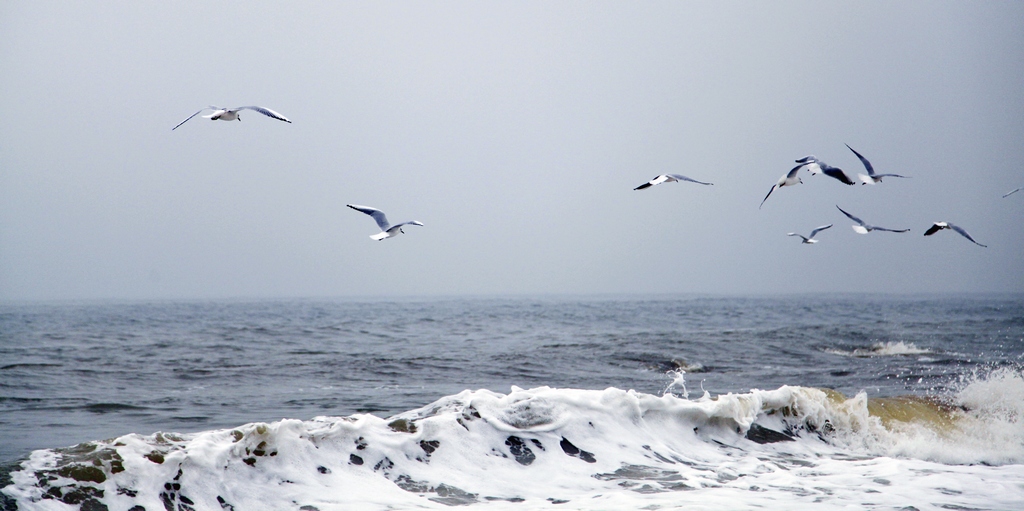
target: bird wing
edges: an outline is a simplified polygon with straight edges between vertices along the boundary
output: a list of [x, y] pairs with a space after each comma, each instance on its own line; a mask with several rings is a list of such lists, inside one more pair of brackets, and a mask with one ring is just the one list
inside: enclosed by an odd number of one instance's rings
[[636, 190], [645, 189], [650, 187], [656, 185], [663, 183], [668, 180], [668, 175], [659, 175], [647, 182], [633, 189]]
[[669, 174], [669, 176], [677, 180], [687, 181], [699, 184], [706, 185], [713, 185], [713, 183], [702, 182], [679, 174]]
[[972, 238], [965, 230], [955, 225], [947, 223], [949, 227], [977, 245], [988, 248], [987, 246], [979, 243]]
[[872, 229], [875, 230], [898, 233], [909, 232], [910, 229], [901, 229], [903, 230], [890, 229], [881, 227], [873, 226]]
[[1002, 198], [1005, 198], [1021, 190], [1023, 188], [1019, 187], [1003, 195]]
[[888, 174], [874, 174], [875, 177], [880, 178], [887, 177], [906, 178], [910, 178], [910, 176], [905, 176], [896, 174], [892, 174], [890, 173]]
[[936, 221], [933, 225], [924, 232], [924, 236], [929, 236], [947, 227], [948, 224], [944, 225]]
[[172, 131], [205, 110], [210, 109], [215, 110], [215, 111], [220, 109], [220, 107], [212, 106], [207, 106], [197, 111], [176, 125], [172, 130]]
[[836, 179], [848, 185], [852, 185], [856, 184], [839, 168], [826, 165], [822, 167], [822, 172], [827, 175]]
[[[809, 238], [802, 235], [803, 234], [795, 233], [787, 233], [787, 236], [797, 236], [801, 238], [805, 241], [807, 241], [810, 239]], [[813, 236], [814, 235], [810, 236], [813, 237]]]
[[808, 155], [804, 157], [796, 160], [795, 161], [796, 163], [800, 163], [804, 164], [813, 162], [817, 162], [819, 160], [813, 155]]
[[863, 226], [866, 224], [860, 219], [843, 210], [837, 205], [836, 207], [845, 215], [852, 220]]
[[391, 227], [385, 215], [382, 211], [371, 207], [349, 204], [346, 206], [371, 216], [376, 222], [379, 227], [382, 231], [386, 231]]
[[833, 224], [829, 224], [827, 225], [818, 227], [811, 231], [809, 238], [813, 238], [817, 235], [816, 234], [833, 226]]
[[866, 169], [869, 176], [874, 176], [875, 174], [873, 167], [869, 161], [859, 153], [847, 144], [845, 144], [858, 158], [862, 163]]
[[759, 208], [760, 209], [761, 207], [770, 195], [778, 186], [779, 185], [773, 185], [773, 186], [763, 200]]
[[801, 164], [801, 167], [806, 167], [812, 175], [816, 175], [822, 172], [822, 166], [820, 162], [816, 161], [812, 161], [805, 163]]
[[387, 229], [392, 231], [396, 229], [398, 229], [405, 225], [414, 225], [421, 226], [425, 225], [422, 222], [413, 220], [415, 221], [408, 221], [396, 224]]
[[272, 118], [286, 122], [291, 123], [291, 121], [280, 114], [272, 110], [265, 108], [257, 106], [244, 106], [233, 109], [236, 111], [244, 109], [255, 111]]

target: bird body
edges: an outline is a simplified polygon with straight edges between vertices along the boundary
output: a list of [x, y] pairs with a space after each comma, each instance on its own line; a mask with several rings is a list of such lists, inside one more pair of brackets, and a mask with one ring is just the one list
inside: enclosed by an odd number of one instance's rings
[[291, 123], [291, 121], [275, 111], [265, 108], [257, 106], [245, 106], [233, 108], [225, 108], [214, 106], [208, 106], [197, 111], [184, 120], [177, 124], [172, 130], [173, 131], [192, 118], [206, 110], [214, 110], [211, 114], [201, 116], [211, 120], [220, 120], [229, 121], [240, 120], [239, 112], [242, 110], [250, 110], [255, 111], [272, 118], [286, 122]]
[[924, 236], [929, 236], [943, 229], [950, 229], [957, 232], [970, 241], [980, 246], [987, 248], [987, 245], [980, 244], [976, 241], [963, 229], [957, 226], [947, 222], [934, 222], [932, 226], [924, 233]]
[[787, 233], [788, 236], [797, 236], [802, 238], [802, 244], [814, 244], [820, 241], [813, 238], [820, 232], [827, 229], [831, 228], [834, 224], [829, 224], [827, 225], [818, 227], [811, 231], [810, 235], [806, 237], [800, 234], [796, 233]]
[[761, 207], [774, 190], [787, 186], [794, 186], [803, 182], [797, 175], [799, 170], [805, 166], [803, 165], [798, 165], [792, 169], [786, 174], [781, 177], [778, 181], [770, 190], [763, 200], [759, 208], [760, 209]]
[[870, 162], [859, 153], [847, 144], [846, 145], [858, 158], [861, 161], [868, 173], [867, 175], [863, 174], [858, 174], [858, 178], [862, 181], [862, 184], [875, 184], [881, 182], [884, 177], [908, 178], [909, 177], [896, 174], [876, 174]]
[[679, 174], [662, 174], [633, 189], [638, 190], [644, 189], [667, 182], [671, 182], [686, 181], [704, 185], [713, 185], [713, 183], [702, 182]]
[[396, 236], [401, 233], [404, 233], [401, 226], [408, 225], [412, 225], [423, 226], [424, 224], [418, 221], [409, 221], [391, 225], [383, 212], [372, 207], [349, 204], [347, 206], [370, 216], [375, 220], [381, 232], [377, 234], [369, 236], [372, 240], [380, 241], [384, 239]]
[[867, 233], [875, 230], [882, 231], [899, 233], [908, 232], [910, 229], [897, 230], [874, 226], [866, 223], [857, 217], [845, 211], [837, 205], [836, 207], [846, 216], [857, 223], [857, 225], [850, 226], [854, 231], [860, 234], [867, 234]]

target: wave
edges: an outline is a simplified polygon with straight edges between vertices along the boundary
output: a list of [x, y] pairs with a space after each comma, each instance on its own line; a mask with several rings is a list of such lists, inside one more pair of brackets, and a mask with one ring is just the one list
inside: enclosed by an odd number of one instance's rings
[[29, 369], [40, 368], [47, 368], [62, 367], [62, 364], [50, 363], [19, 363], [15, 364], [11, 364], [0, 366], [0, 370], [24, 369], [29, 368]]
[[883, 343], [875, 343], [869, 348], [857, 348], [849, 350], [844, 350], [833, 348], [829, 348], [824, 351], [829, 353], [847, 356], [860, 357], [891, 356], [907, 355], [926, 354], [932, 353], [932, 351], [927, 349], [917, 347], [914, 343], [901, 341], [888, 341]]
[[[439, 509], [454, 505], [487, 505], [488, 509], [689, 507], [707, 509], [765, 506], [804, 510], [831, 507], [911, 506], [1012, 508], [1024, 499], [1024, 414], [1024, 378], [1018, 369], [1001, 369], [965, 382], [957, 393], [943, 398], [910, 396], [869, 400], [864, 392], [849, 398], [831, 390], [793, 386], [692, 399], [667, 393], [660, 396], [617, 389], [595, 390], [514, 387], [507, 395], [481, 389], [447, 396], [427, 406], [387, 418], [367, 414], [249, 424], [235, 428], [188, 434], [136, 434], [59, 449], [37, 450], [10, 476], [12, 483], [2, 491], [22, 509], [225, 510], [291, 509], [306, 511], [353, 509]], [[681, 372], [671, 386], [685, 392]]]

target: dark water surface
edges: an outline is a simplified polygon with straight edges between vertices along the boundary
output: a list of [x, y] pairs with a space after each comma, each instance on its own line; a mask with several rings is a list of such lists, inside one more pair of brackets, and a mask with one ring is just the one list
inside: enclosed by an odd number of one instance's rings
[[0, 305], [0, 464], [8, 465], [35, 449], [63, 446], [135, 432], [208, 430], [258, 421], [363, 413], [385, 416], [412, 409], [466, 389], [489, 389], [504, 393], [512, 386], [599, 389], [614, 387], [659, 395], [673, 379], [667, 372], [685, 368], [688, 391], [699, 396], [701, 386], [714, 395], [791, 385], [833, 388], [849, 395], [864, 390], [870, 397], [909, 394], [943, 396], [971, 374], [1024, 363], [1024, 295], [942, 296], [810, 295], [756, 298], [731, 297], [440, 299], [389, 301], [238, 301]]

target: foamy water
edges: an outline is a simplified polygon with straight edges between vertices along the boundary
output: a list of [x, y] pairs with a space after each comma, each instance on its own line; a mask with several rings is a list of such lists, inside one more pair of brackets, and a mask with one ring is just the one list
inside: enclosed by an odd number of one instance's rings
[[833, 349], [827, 350], [831, 353], [857, 357], [888, 356], [911, 355], [925, 354], [930, 353], [930, 350], [917, 347], [915, 344], [902, 341], [889, 341], [882, 343], [875, 343], [869, 348], [856, 348], [851, 350]]
[[514, 389], [507, 394], [470, 390], [386, 419], [368, 415], [259, 423], [195, 434], [128, 435], [64, 450], [36, 451], [5, 490], [23, 509], [68, 509], [59, 499], [100, 502], [110, 509], [315, 509], [442, 509], [454, 505], [484, 506], [489, 509], [669, 509], [715, 509], [765, 506], [778, 509], [868, 508], [952, 508], [1015, 509], [1024, 499], [1024, 428], [1022, 422], [1024, 380], [1019, 372], [1003, 371], [967, 385], [957, 396], [962, 402], [946, 405], [918, 400], [883, 418], [871, 414], [865, 394], [847, 398], [814, 388], [791, 387], [689, 400], [671, 395], [660, 396], [620, 390]]

